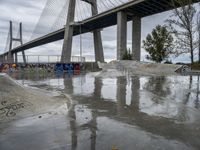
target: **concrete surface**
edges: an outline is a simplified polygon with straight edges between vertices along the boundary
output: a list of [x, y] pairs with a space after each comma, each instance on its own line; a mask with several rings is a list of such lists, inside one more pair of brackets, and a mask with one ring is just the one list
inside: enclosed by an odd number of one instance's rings
[[[0, 113], [1, 117], [0, 128], [0, 149], [3, 150], [62, 150], [110, 150], [114, 147], [120, 150], [200, 150], [200, 122], [199, 77], [195, 76], [142, 76], [103, 78], [95, 77], [90, 74], [75, 76], [62, 75], [48, 76], [35, 76], [28, 74], [10, 74], [15, 80], [5, 76], [0, 76], [0, 90], [1, 94], [0, 105]], [[4, 111], [6, 106], [6, 112]]]
[[[182, 65], [167, 64], [163, 64], [151, 63], [143, 62], [128, 60], [121, 60], [119, 61], [113, 61], [107, 64], [105, 63], [98, 63], [99, 67], [102, 68], [102, 71], [97, 73], [96, 76], [106, 78], [106, 77], [113, 78], [123, 76], [145, 75], [161, 76], [174, 75], [180, 75], [182, 69]], [[178, 73], [177, 70], [180, 70]]]

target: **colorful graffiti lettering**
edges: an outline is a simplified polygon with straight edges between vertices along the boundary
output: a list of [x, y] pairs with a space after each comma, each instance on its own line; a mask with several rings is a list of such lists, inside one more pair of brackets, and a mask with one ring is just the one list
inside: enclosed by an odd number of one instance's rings
[[81, 64], [79, 63], [58, 63], [56, 64], [29, 64], [25, 65], [21, 64], [0, 64], [0, 72], [8, 73], [12, 72], [25, 71], [33, 73], [36, 72], [51, 72], [62, 73], [67, 72], [65, 73], [73, 74], [77, 75], [80, 74], [81, 70]]

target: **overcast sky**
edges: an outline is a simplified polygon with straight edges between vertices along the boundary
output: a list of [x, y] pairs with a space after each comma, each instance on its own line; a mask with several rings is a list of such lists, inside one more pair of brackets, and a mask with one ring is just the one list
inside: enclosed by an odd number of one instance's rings
[[[19, 21], [23, 23], [23, 37], [24, 41], [28, 41], [35, 26], [39, 19], [43, 9], [47, 0], [42, 0], [38, 1], [34, 0], [0, 0], [0, 54], [4, 52], [8, 32], [9, 28], [9, 20], [12, 20], [14, 23], [14, 31], [15, 29], [14, 35], [17, 30]], [[108, 28], [103, 29], [102, 34], [103, 43], [105, 59], [108, 61], [116, 59], [116, 25]], [[142, 19], [142, 40], [145, 39], [146, 35], [151, 32], [154, 27], [159, 24], [163, 25], [165, 20], [170, 16], [170, 12], [167, 12], [159, 14], [143, 18]], [[28, 55], [61, 55], [62, 40], [57, 42], [52, 43], [42, 46], [31, 49], [25, 52]], [[83, 41], [83, 56], [85, 56], [87, 60], [94, 60], [94, 51], [93, 38], [91, 32], [86, 34], [82, 35]], [[77, 36], [73, 38], [73, 54], [71, 55], [77, 56], [79, 55], [80, 45], [79, 38], [81, 37]], [[127, 47], [131, 49], [131, 22], [128, 22], [128, 36]], [[173, 61], [175, 62], [180, 61], [185, 62], [190, 60], [189, 56], [184, 55], [177, 58]], [[146, 53], [142, 48], [141, 60], [145, 60]], [[59, 1], [61, 0], [56, 0]]]

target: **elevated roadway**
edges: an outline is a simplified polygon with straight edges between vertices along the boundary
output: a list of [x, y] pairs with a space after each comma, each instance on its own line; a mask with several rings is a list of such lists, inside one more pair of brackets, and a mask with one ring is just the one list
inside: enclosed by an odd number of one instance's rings
[[[171, 3], [171, 0], [132, 0], [132, 1], [109, 10], [89, 18], [77, 23], [78, 22], [74, 22], [70, 25], [74, 26], [74, 30], [73, 35], [75, 36], [80, 34], [80, 25], [81, 27], [81, 34], [84, 33], [90, 32], [96, 29], [100, 29], [112, 26], [117, 24], [117, 13], [121, 11], [126, 12], [127, 14], [127, 21], [131, 21], [133, 16], [141, 17], [141, 18], [155, 14], [162, 13], [162, 12], [174, 9], [174, 7]], [[29, 49], [46, 44], [60, 40], [64, 38], [64, 31], [65, 31], [64, 27], [61, 29], [43, 36], [28, 42], [18, 47], [15, 48], [10, 52], [14, 53], [21, 52], [21, 51]], [[200, 0], [193, 0], [194, 3], [200, 2]], [[8, 52], [7, 52], [1, 55], [0, 56], [3, 56], [8, 54]], [[178, 5], [175, 7], [179, 7]]]

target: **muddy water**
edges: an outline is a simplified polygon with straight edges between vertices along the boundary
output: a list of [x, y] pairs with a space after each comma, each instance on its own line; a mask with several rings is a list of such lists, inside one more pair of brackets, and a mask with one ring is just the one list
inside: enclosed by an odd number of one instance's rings
[[[199, 77], [195, 76], [139, 76], [111, 78], [98, 78], [87, 74], [78, 76], [55, 76], [13, 75], [11, 76], [24, 85], [55, 92], [59, 92], [70, 96], [72, 101], [68, 105], [69, 110], [66, 116], [61, 115], [48, 117], [29, 125], [24, 125], [22, 129], [17, 126], [4, 135], [8, 141], [4, 141], [3, 149], [26, 149], [56, 149], [88, 150], [110, 150], [115, 147], [119, 150], [176, 150], [200, 150], [200, 102]], [[24, 124], [23, 120], [19, 120], [20, 125]], [[9, 138], [12, 142], [12, 145], [9, 141]]]

